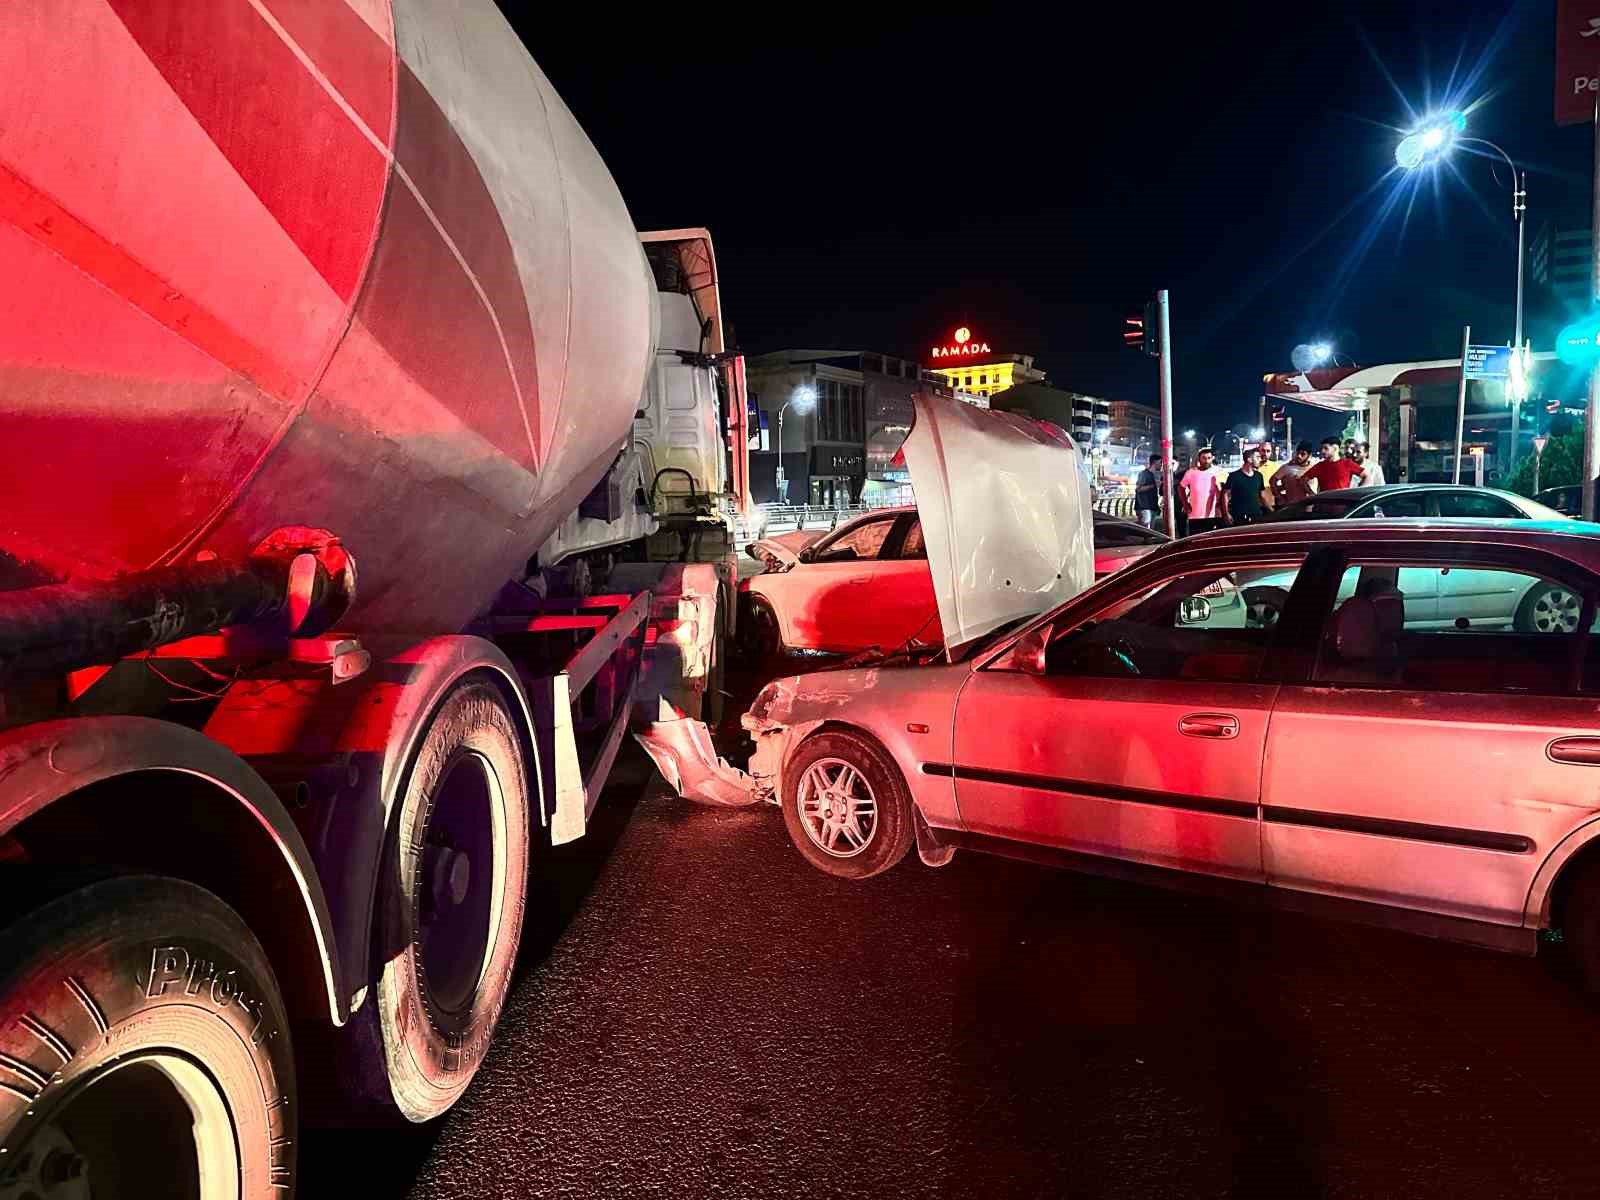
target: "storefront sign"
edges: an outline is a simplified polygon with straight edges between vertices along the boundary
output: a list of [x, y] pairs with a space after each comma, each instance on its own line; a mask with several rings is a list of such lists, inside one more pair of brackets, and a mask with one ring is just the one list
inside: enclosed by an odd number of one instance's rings
[[865, 452], [845, 449], [837, 449], [824, 446], [813, 446], [811, 450], [810, 475], [815, 476], [860, 476], [865, 474]]
[[1558, 0], [1556, 19], [1555, 86], [1555, 119], [1558, 126], [1591, 121], [1595, 116], [1596, 97], [1600, 97], [1600, 0]]
[[988, 343], [973, 338], [970, 329], [963, 327], [955, 329], [951, 343], [941, 346], [933, 346], [930, 356], [935, 359], [967, 359], [993, 353]]

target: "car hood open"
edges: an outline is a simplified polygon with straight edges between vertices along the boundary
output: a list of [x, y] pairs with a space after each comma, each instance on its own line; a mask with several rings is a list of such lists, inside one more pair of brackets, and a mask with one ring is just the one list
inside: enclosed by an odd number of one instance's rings
[[799, 554], [809, 545], [822, 537], [826, 530], [807, 530], [769, 536], [753, 542], [746, 550], [775, 560], [785, 570], [793, 567], [799, 560]]
[[952, 658], [964, 647], [1010, 621], [1042, 612], [1089, 587], [1094, 577], [1092, 508], [1081, 455], [1072, 439], [1056, 426], [1017, 414], [982, 409], [956, 400], [919, 395], [915, 399], [915, 418], [903, 452], [917, 502], [947, 652]]

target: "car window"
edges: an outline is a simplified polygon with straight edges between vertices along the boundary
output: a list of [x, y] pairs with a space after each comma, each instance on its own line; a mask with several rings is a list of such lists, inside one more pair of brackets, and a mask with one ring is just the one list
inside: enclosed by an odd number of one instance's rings
[[1582, 508], [1580, 489], [1574, 485], [1540, 492], [1535, 501], [1549, 507], [1559, 515], [1575, 515], [1580, 513]]
[[1422, 494], [1402, 492], [1392, 497], [1381, 496], [1361, 506], [1349, 514], [1351, 518], [1389, 518], [1421, 517], [1426, 515]]
[[912, 516], [897, 556], [900, 559], [927, 559], [927, 554], [920, 519]]
[[1048, 673], [1245, 683], [1257, 677], [1301, 565], [1298, 559], [1263, 567], [1192, 572], [1162, 580], [1112, 604], [1091, 619], [1058, 634], [1047, 652]]
[[1499, 497], [1484, 493], [1463, 491], [1459, 492], [1441, 492], [1436, 495], [1439, 517], [1488, 518], [1522, 517], [1522, 513], [1508, 502]]
[[872, 560], [877, 558], [894, 525], [894, 516], [889, 516], [868, 521], [837, 535], [830, 540], [819, 544], [811, 559], [815, 562], [830, 562]]
[[1340, 578], [1334, 603], [1324, 619], [1314, 679], [1317, 684], [1447, 692], [1523, 692], [1559, 695], [1569, 690], [1583, 639], [1575, 637], [1585, 602], [1578, 589], [1523, 569], [1467, 562], [1351, 563]]
[[1277, 517], [1287, 520], [1322, 520], [1343, 518], [1352, 508], [1352, 500], [1337, 498], [1328, 498], [1299, 501], [1280, 510]]

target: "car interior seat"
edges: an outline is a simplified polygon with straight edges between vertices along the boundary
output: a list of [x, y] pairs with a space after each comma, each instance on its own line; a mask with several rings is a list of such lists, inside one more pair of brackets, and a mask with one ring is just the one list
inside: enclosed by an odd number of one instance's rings
[[1341, 603], [1335, 614], [1325, 645], [1319, 680], [1325, 682], [1368, 682], [1393, 675], [1400, 666], [1399, 637], [1404, 625], [1404, 596], [1388, 579], [1367, 579], [1358, 586], [1356, 593]]

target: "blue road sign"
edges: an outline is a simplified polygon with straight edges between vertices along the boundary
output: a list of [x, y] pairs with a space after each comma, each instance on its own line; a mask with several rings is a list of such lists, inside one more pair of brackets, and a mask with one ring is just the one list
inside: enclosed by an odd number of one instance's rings
[[1465, 364], [1465, 374], [1468, 379], [1509, 378], [1513, 351], [1509, 346], [1489, 346], [1471, 345], [1468, 349]]

